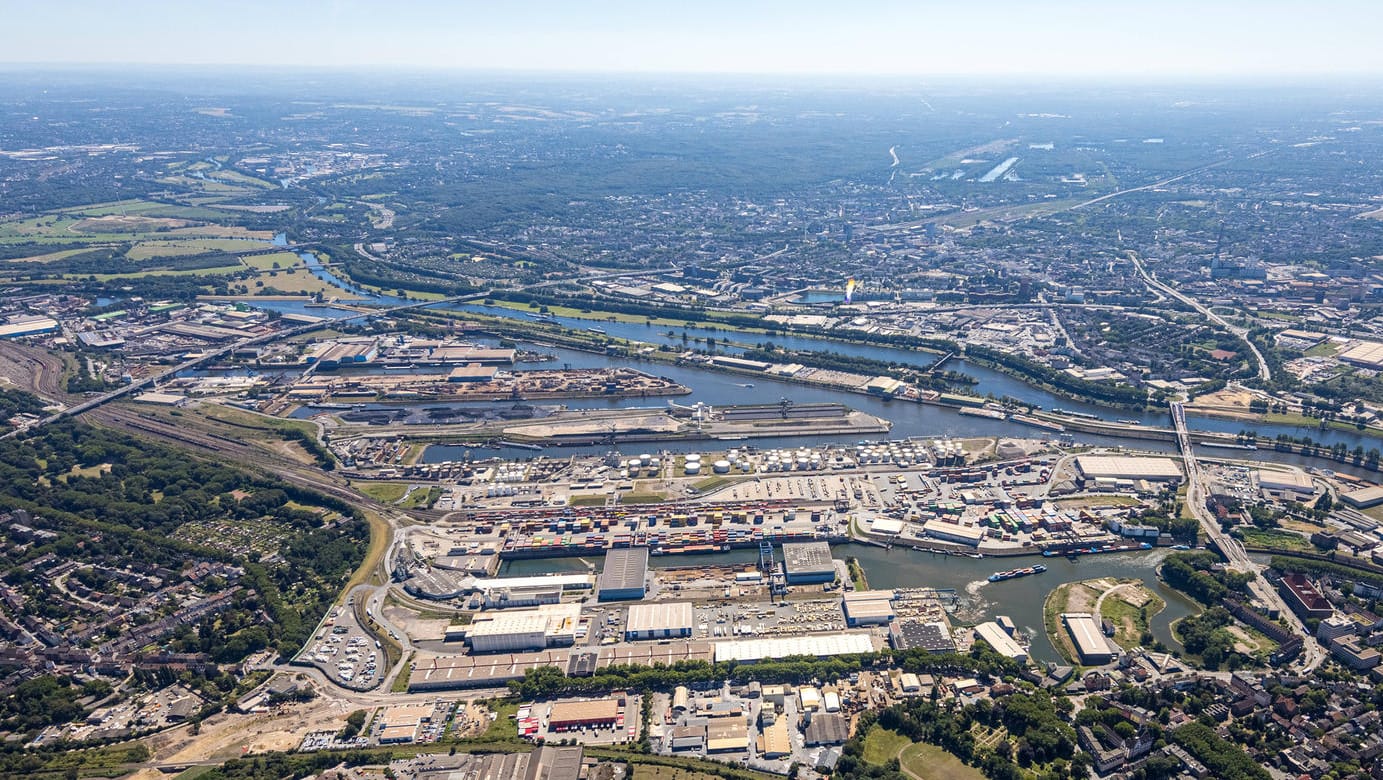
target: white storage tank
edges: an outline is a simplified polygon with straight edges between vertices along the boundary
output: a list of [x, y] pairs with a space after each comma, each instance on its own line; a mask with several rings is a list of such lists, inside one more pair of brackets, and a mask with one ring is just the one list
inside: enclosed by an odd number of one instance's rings
[[685, 464], [685, 474], [689, 476], [694, 476], [700, 474], [701, 466], [700, 462], [690, 462]]
[[731, 468], [731, 463], [727, 460], [719, 460], [714, 463], [713, 468], [714, 472], [718, 474], [728, 474]]

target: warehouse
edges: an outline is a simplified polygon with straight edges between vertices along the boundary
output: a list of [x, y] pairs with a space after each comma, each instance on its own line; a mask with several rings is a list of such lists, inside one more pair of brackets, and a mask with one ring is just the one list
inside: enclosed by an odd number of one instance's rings
[[1083, 664], [1096, 665], [1108, 663], [1116, 658], [1119, 653], [1102, 633], [1100, 623], [1089, 613], [1062, 613], [1061, 619]]
[[566, 731], [591, 727], [598, 728], [613, 728], [620, 718], [620, 701], [614, 697], [590, 701], [559, 701], [552, 705], [548, 720], [548, 728], [552, 731]]
[[1078, 456], [1075, 460], [1078, 471], [1087, 479], [1107, 478], [1129, 480], [1168, 481], [1180, 481], [1182, 477], [1181, 471], [1175, 461], [1169, 458], [1117, 456]]
[[772, 724], [764, 728], [758, 740], [758, 753], [764, 758], [772, 760], [782, 758], [792, 754], [792, 743], [786, 719], [778, 719]]
[[982, 527], [960, 525], [932, 519], [924, 524], [924, 530], [929, 537], [943, 541], [957, 543], [972, 546], [978, 546], [985, 536], [985, 531]]
[[1383, 503], [1383, 486], [1370, 486], [1341, 494], [1340, 499], [1348, 505], [1358, 509], [1370, 508]]
[[1315, 487], [1310, 476], [1302, 472], [1259, 469], [1257, 474], [1260, 490], [1273, 493], [1289, 492], [1303, 496], [1309, 496], [1315, 494]]
[[646, 584], [648, 565], [648, 549], [644, 548], [613, 549], [607, 553], [599, 582], [599, 601], [637, 599], [643, 598], [646, 592]]
[[18, 316], [10, 318], [7, 322], [0, 324], [0, 338], [18, 338], [26, 336], [55, 332], [59, 327], [57, 320], [42, 316]]
[[494, 379], [498, 369], [492, 365], [485, 365], [478, 363], [469, 363], [457, 366], [450, 371], [446, 380], [451, 383], [480, 382], [488, 382]]
[[691, 604], [686, 602], [678, 603], [644, 603], [634, 604], [629, 607], [626, 623], [625, 638], [630, 641], [639, 640], [679, 638], [691, 637], [694, 623], [694, 612]]
[[996, 623], [991, 621], [979, 624], [973, 629], [976, 638], [984, 641], [999, 654], [1019, 663], [1026, 663], [1028, 658], [1027, 651], [1023, 648], [1006, 632]]
[[890, 627], [890, 643], [895, 649], [906, 650], [921, 648], [933, 653], [947, 653], [956, 651], [955, 645], [945, 623], [938, 621], [926, 621], [914, 618], [906, 618], [894, 622]]
[[495, 613], [479, 613], [467, 630], [466, 637], [474, 652], [505, 652], [542, 649], [551, 646], [569, 646], [574, 644], [580, 620], [580, 604], [573, 603], [544, 605], [536, 609]]
[[752, 662], [767, 658], [776, 659], [796, 656], [823, 657], [874, 652], [876, 648], [870, 635], [865, 633], [836, 633], [789, 637], [725, 641], [714, 643], [714, 659], [717, 663], [725, 661]]
[[1358, 343], [1338, 356], [1338, 360], [1355, 365], [1375, 370], [1383, 369], [1383, 343], [1365, 341]]
[[829, 544], [825, 542], [804, 542], [783, 544], [784, 565], [787, 584], [801, 584], [824, 583], [833, 581], [837, 575]]
[[869, 625], [886, 625], [895, 618], [895, 612], [892, 604], [894, 596], [893, 591], [846, 591], [842, 601], [842, 606], [847, 626], [854, 627]]
[[713, 753], [747, 751], [749, 747], [749, 737], [748, 726], [742, 718], [736, 717], [711, 718], [707, 724], [707, 734], [706, 749], [707, 753]]
[[834, 714], [816, 714], [811, 717], [804, 734], [804, 745], [810, 747], [822, 745], [836, 745], [843, 744], [848, 738], [849, 725], [847, 720], [842, 716]]
[[418, 731], [422, 725], [431, 721], [434, 709], [434, 705], [404, 705], [385, 708], [379, 717], [379, 731], [378, 740], [380, 744], [391, 744], [410, 743], [416, 740]]
[[669, 734], [670, 746], [673, 751], [679, 751], [686, 750], [699, 751], [704, 748], [706, 737], [706, 725], [684, 725], [674, 726]]

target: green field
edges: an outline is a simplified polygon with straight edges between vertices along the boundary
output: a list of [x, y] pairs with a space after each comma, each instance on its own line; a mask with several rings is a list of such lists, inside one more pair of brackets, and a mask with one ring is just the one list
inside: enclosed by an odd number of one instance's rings
[[1296, 551], [1311, 551], [1316, 549], [1307, 539], [1296, 533], [1277, 529], [1239, 528], [1234, 531], [1234, 535], [1242, 539], [1247, 546], [1279, 550]]
[[282, 269], [286, 270], [302, 264], [302, 260], [294, 253], [286, 251], [269, 254], [244, 256], [239, 258], [246, 266], [258, 270], [265, 271]]
[[925, 743], [915, 743], [904, 748], [899, 756], [901, 768], [906, 773], [921, 780], [984, 780], [985, 776], [980, 770], [965, 764], [956, 756], [937, 746]]
[[230, 238], [198, 238], [163, 241], [148, 241], [137, 244], [126, 253], [129, 258], [137, 261], [155, 258], [204, 254], [217, 251], [232, 252], [266, 248], [267, 242]]
[[645, 764], [636, 764], [633, 769], [632, 780], [716, 780], [720, 776], [674, 767]]
[[406, 483], [388, 482], [378, 482], [368, 483], [360, 482], [355, 485], [357, 490], [381, 503], [390, 504], [395, 503], [404, 496], [409, 487]]
[[908, 738], [891, 730], [875, 727], [869, 731], [864, 743], [863, 759], [870, 764], [882, 765], [898, 756], [899, 752], [912, 743]]

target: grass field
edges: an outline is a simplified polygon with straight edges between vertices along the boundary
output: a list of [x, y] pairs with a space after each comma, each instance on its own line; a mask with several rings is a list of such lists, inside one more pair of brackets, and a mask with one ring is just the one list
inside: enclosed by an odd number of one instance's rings
[[129, 258], [137, 261], [155, 258], [195, 255], [218, 251], [232, 252], [266, 248], [263, 241], [233, 238], [193, 238], [165, 241], [147, 241], [137, 244], [126, 253]]
[[573, 506], [601, 506], [606, 503], [607, 497], [602, 494], [597, 495], [579, 495], [570, 497], [569, 504]]
[[864, 743], [863, 759], [870, 764], [882, 765], [896, 757], [902, 749], [912, 744], [908, 738], [891, 730], [875, 727], [869, 731]]
[[45, 263], [59, 260], [88, 251], [88, 249], [70, 249], [65, 250], [20, 258], [16, 258], [5, 261], [7, 263], [19, 265], [20, 264]]
[[1110, 620], [1115, 626], [1114, 641], [1123, 648], [1131, 648], [1141, 645], [1141, 639], [1143, 632], [1148, 630], [1151, 619], [1165, 608], [1165, 601], [1153, 594], [1145, 593], [1152, 597], [1140, 607], [1120, 598], [1121, 591], [1117, 591], [1105, 598], [1101, 606], [1101, 617]]
[[269, 254], [244, 256], [240, 257], [241, 262], [251, 268], [262, 271], [291, 269], [302, 264], [302, 260], [294, 253], [286, 251]]
[[965, 764], [956, 756], [937, 746], [925, 743], [915, 743], [904, 748], [899, 756], [900, 764], [904, 772], [922, 780], [984, 780], [985, 776], [980, 770]]
[[396, 502], [404, 496], [409, 487], [406, 483], [388, 482], [377, 482], [369, 483], [359, 482], [354, 485], [358, 491], [381, 503], [390, 504]]
[[291, 270], [273, 272], [269, 271], [261, 271], [255, 279], [244, 284], [249, 295], [270, 294], [273, 289], [285, 294], [304, 295], [321, 295], [325, 297], [335, 297], [344, 300], [356, 300], [360, 298], [316, 276], [305, 268], [295, 268]]
[[632, 780], [716, 780], [720, 776], [675, 767], [641, 764], [636, 764], [632, 774]]
[[1300, 551], [1310, 551], [1316, 549], [1309, 541], [1296, 533], [1277, 529], [1241, 528], [1235, 530], [1234, 534], [1242, 539], [1247, 546], [1279, 550]]

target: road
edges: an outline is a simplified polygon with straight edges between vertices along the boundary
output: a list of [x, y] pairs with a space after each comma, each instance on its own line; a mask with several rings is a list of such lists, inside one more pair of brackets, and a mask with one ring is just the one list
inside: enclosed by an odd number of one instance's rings
[[1186, 504], [1197, 520], [1206, 536], [1225, 558], [1229, 570], [1254, 575], [1248, 587], [1260, 602], [1278, 611], [1286, 620], [1291, 631], [1303, 640], [1302, 654], [1295, 663], [1305, 671], [1315, 670], [1326, 659], [1326, 653], [1295, 616], [1281, 596], [1261, 575], [1262, 566], [1251, 559], [1241, 543], [1224, 532], [1218, 519], [1206, 506], [1207, 490], [1204, 476], [1197, 461], [1187, 427], [1183, 405], [1179, 402], [1171, 402], [1170, 410], [1187, 476]]
[[1232, 325], [1193, 298], [1184, 294], [1165, 284], [1156, 280], [1150, 275], [1136, 255], [1130, 253], [1130, 257], [1138, 273], [1149, 287], [1168, 295], [1191, 307], [1208, 319], [1236, 336], [1252, 354], [1258, 365], [1258, 377], [1265, 382], [1272, 380], [1271, 369], [1261, 352], [1248, 336], [1247, 329]]

